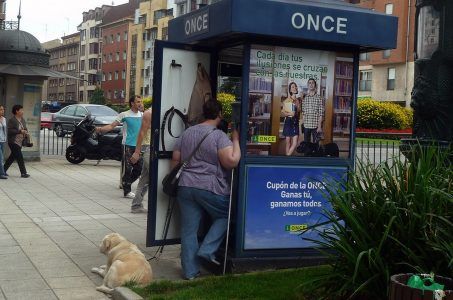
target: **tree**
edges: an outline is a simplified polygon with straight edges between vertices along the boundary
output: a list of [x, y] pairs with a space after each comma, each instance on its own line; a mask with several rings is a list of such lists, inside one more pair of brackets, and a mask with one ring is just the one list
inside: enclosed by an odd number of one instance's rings
[[91, 104], [99, 104], [104, 105], [106, 104], [106, 100], [104, 96], [104, 93], [102, 89], [98, 87], [94, 90], [92, 95], [89, 101], [90, 101]]

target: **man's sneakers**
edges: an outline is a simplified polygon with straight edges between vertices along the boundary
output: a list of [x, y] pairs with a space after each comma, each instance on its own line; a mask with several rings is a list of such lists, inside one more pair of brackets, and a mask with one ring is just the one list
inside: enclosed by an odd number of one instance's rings
[[131, 192], [127, 193], [125, 196], [124, 194], [124, 198], [134, 199], [135, 197], [135, 193]]
[[140, 213], [147, 213], [148, 211], [148, 210], [142, 207], [137, 207], [139, 208], [131, 208], [131, 213], [135, 213], [133, 214]]

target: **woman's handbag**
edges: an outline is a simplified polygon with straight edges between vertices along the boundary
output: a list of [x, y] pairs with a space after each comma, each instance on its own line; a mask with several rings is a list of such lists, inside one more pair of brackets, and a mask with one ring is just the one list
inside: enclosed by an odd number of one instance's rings
[[212, 130], [205, 134], [205, 135], [201, 140], [197, 146], [185, 161], [179, 163], [163, 178], [162, 182], [163, 192], [171, 197], [176, 197], [179, 181], [180, 176], [185, 167], [189, 164], [190, 161], [201, 145], [202, 143], [209, 134], [213, 132], [217, 128], [213, 128]]
[[33, 143], [31, 137], [32, 136], [28, 133], [26, 133], [25, 135], [24, 133], [24, 138], [22, 142], [22, 146], [25, 147], [33, 147]]
[[172, 169], [163, 179], [162, 182], [163, 192], [166, 194], [171, 197], [176, 197], [179, 180], [179, 178], [182, 172], [183, 168], [183, 163], [180, 163]]

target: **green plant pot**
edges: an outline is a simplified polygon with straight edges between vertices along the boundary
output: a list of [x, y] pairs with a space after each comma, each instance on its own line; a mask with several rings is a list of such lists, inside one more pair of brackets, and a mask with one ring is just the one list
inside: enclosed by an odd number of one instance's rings
[[[434, 296], [434, 292], [429, 290], [423, 290], [410, 287], [406, 284], [410, 278], [413, 274], [410, 273], [406, 274], [398, 274], [391, 276], [390, 281], [390, 291], [389, 300], [423, 300], [427, 299], [432, 300], [436, 299]], [[438, 276], [434, 276], [435, 283], [436, 282], [444, 285], [444, 289], [445, 297], [441, 298], [443, 300], [453, 300], [453, 279], [446, 277]]]

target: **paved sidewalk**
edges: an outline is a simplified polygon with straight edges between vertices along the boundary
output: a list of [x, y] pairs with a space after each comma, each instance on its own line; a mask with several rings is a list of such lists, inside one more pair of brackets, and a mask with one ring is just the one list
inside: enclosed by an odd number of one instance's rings
[[[131, 199], [122, 198], [122, 191], [118, 188], [120, 163], [106, 161], [95, 167], [95, 161], [86, 161], [79, 165], [73, 165], [60, 158], [43, 158], [42, 162], [26, 162], [27, 170], [32, 176], [27, 179], [21, 178], [16, 163], [8, 170], [9, 179], [0, 181], [0, 300], [7, 299], [46, 299], [108, 299], [105, 295], [96, 291], [95, 286], [100, 285], [102, 279], [97, 275], [90, 272], [91, 267], [106, 264], [106, 257], [100, 253], [98, 245], [106, 233], [118, 232], [140, 247], [147, 257], [151, 257], [157, 249], [145, 247], [146, 231], [146, 214], [130, 214]], [[180, 279], [179, 246], [168, 246], [159, 260], [151, 262], [156, 279]]]

